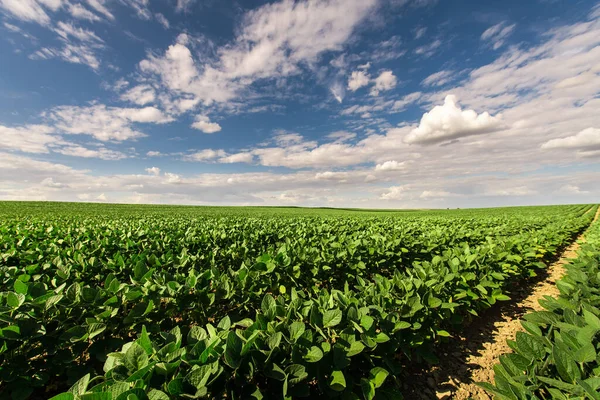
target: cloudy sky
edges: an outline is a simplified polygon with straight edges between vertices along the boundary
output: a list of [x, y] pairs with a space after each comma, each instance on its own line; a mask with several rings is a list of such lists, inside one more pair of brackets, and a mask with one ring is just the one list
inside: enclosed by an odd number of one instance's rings
[[289, 205], [392, 208], [450, 207], [599, 202], [600, 189], [600, 3], [587, 0], [507, 0], [501, 1], [383, 0], [0, 0], [0, 199], [242, 205]]

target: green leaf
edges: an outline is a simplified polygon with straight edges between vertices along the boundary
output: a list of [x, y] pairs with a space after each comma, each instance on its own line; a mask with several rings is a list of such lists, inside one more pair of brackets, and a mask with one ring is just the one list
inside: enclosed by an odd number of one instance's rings
[[346, 354], [349, 358], [360, 353], [364, 350], [365, 346], [361, 341], [357, 341], [352, 343], [349, 349]]
[[288, 328], [290, 335], [290, 339], [292, 342], [296, 342], [302, 335], [305, 331], [305, 325], [304, 323], [300, 321], [296, 321], [291, 324]]
[[16, 293], [26, 295], [28, 290], [28, 285], [20, 280], [18, 279], [16, 280], [15, 281], [13, 287]]
[[277, 332], [273, 334], [268, 338], [267, 343], [270, 349], [273, 350], [279, 347], [282, 337], [283, 336], [281, 332]]
[[587, 343], [573, 353], [573, 359], [577, 362], [584, 363], [591, 362], [595, 361], [597, 356], [596, 351], [592, 343]]
[[232, 368], [236, 369], [240, 366], [242, 358], [241, 359], [241, 354], [243, 347], [243, 342], [241, 338], [237, 334], [235, 331], [230, 331], [227, 337], [225, 353], [225, 363]]
[[335, 310], [329, 310], [324, 312], [323, 315], [323, 326], [326, 328], [332, 327], [338, 325], [342, 320], [342, 311], [338, 309], [333, 309]]
[[375, 388], [374, 383], [364, 378], [362, 378], [360, 382], [361, 389], [364, 397], [367, 400], [373, 400], [375, 397]]
[[7, 298], [7, 302], [8, 306], [15, 309], [18, 308], [24, 303], [25, 299], [25, 295], [20, 293], [9, 292]]
[[111, 393], [103, 392], [97, 392], [93, 393], [87, 393], [79, 396], [79, 400], [112, 400], [112, 396]]
[[520, 354], [530, 360], [538, 359], [542, 359], [546, 353], [544, 345], [539, 338], [535, 337], [523, 332], [517, 332], [516, 337], [516, 344], [519, 350]]
[[148, 392], [147, 397], [148, 395], [148, 400], [170, 400], [169, 396], [160, 390], [153, 389]]
[[557, 343], [552, 350], [553, 359], [560, 376], [564, 380], [571, 383], [575, 383], [577, 379], [581, 379], [581, 373], [574, 360], [566, 349], [560, 349]]
[[586, 382], [581, 380], [577, 380], [577, 384], [582, 387], [585, 392], [585, 393], [589, 399], [594, 400], [600, 400], [600, 394], [595, 390], [587, 383]]
[[62, 393], [51, 398], [48, 400], [75, 400], [74, 394], [69, 392], [67, 393]]
[[184, 391], [183, 379], [182, 378], [178, 378], [176, 379], [175, 379], [170, 382], [169, 383], [167, 387], [169, 394], [174, 395], [172, 396], [177, 396], [183, 393]]
[[212, 371], [212, 365], [203, 365], [198, 368], [194, 369], [189, 372], [185, 378], [189, 383], [197, 389], [199, 389], [205, 386], [209, 379]]
[[142, 326], [142, 331], [139, 337], [136, 341], [136, 343], [142, 347], [145, 350], [146, 354], [150, 356], [153, 352], [152, 342], [151, 341], [148, 334], [145, 326]]
[[231, 321], [229, 317], [230, 316], [225, 316], [219, 323], [217, 326], [217, 328], [218, 328], [225, 331], [230, 329], [231, 325]]
[[148, 356], [143, 348], [135, 342], [133, 342], [126, 352], [125, 355], [125, 365], [130, 372], [133, 373], [144, 368], [148, 365]]
[[304, 357], [304, 358], [307, 362], [312, 363], [320, 361], [323, 357], [323, 353], [321, 349], [320, 348], [316, 346], [312, 346], [309, 351]]
[[380, 388], [383, 384], [388, 376], [389, 376], [389, 372], [385, 369], [380, 367], [376, 367], [370, 370], [370, 381], [374, 384], [375, 388]]
[[365, 315], [361, 317], [360, 321], [360, 325], [366, 330], [370, 330], [374, 322], [374, 319], [371, 317], [367, 315]]
[[342, 371], [336, 370], [337, 371], [333, 371], [329, 379], [329, 385], [333, 390], [338, 391], [343, 391], [346, 387], [346, 381], [344, 375]]
[[89, 384], [90, 378], [90, 374], [87, 374], [84, 376], [75, 383], [69, 390], [69, 392], [75, 395], [81, 395], [85, 393]]

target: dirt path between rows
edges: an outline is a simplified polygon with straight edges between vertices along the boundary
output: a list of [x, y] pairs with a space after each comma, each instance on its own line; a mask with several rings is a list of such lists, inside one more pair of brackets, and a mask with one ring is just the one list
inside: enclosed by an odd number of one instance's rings
[[[564, 274], [563, 265], [568, 263], [569, 259], [574, 258], [582, 240], [583, 233], [561, 255], [560, 259], [550, 266], [532, 287], [531, 282], [515, 288], [511, 294], [512, 300], [505, 302], [500, 306], [489, 310], [469, 326], [466, 332], [460, 336], [456, 336], [451, 345], [442, 349], [440, 364], [425, 372], [414, 377], [415, 379], [405, 387], [404, 395], [406, 399], [423, 399], [490, 400], [494, 398], [473, 382], [493, 382], [494, 375], [493, 366], [499, 362], [499, 356], [511, 351], [506, 342], [507, 338], [514, 340], [517, 331], [523, 331], [520, 321], [521, 317], [528, 312], [541, 310], [538, 300], [546, 296], [557, 296], [559, 292], [554, 283]], [[593, 221], [597, 221], [600, 215], [599, 208]]]

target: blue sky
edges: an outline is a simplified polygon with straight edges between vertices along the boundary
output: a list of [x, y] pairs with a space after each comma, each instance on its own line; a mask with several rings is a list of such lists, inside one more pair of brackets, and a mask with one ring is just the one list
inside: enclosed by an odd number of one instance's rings
[[507, 1], [499, 2], [412, 0], [206, 1], [196, 0], [0, 0], [0, 199], [242, 205], [289, 205], [398, 208], [495, 206], [500, 205], [597, 202], [600, 191], [600, 7], [598, 1]]

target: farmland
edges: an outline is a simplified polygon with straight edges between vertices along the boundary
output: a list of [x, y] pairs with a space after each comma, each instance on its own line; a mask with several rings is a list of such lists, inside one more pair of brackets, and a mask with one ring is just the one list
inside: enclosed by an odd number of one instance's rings
[[324, 209], [179, 207], [0, 202], [0, 392], [0, 397], [76, 399], [265, 398], [398, 398], [410, 365], [437, 361], [436, 348], [484, 310], [510, 298], [510, 284], [533, 276], [555, 259], [557, 254], [591, 223], [598, 206], [580, 205], [462, 210], [405, 211], [372, 211]]

